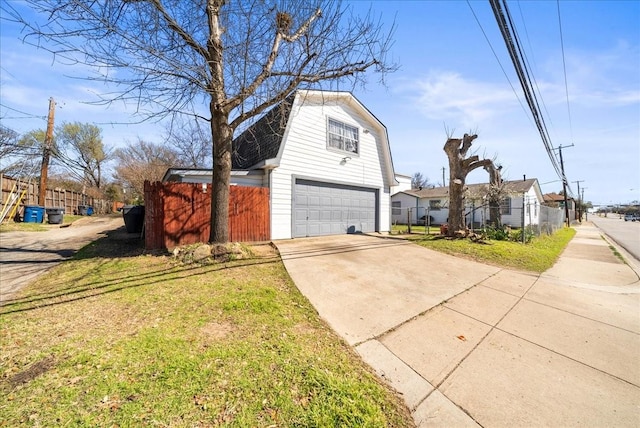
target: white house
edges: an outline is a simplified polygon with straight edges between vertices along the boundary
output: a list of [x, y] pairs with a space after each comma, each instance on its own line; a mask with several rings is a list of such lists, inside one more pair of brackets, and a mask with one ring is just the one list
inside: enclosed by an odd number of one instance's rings
[[402, 191], [411, 190], [412, 186], [412, 176], [396, 173], [395, 176], [396, 182], [399, 184], [392, 186], [391, 191], [391, 195], [395, 194]]
[[[386, 127], [349, 92], [304, 91], [300, 90], [270, 110], [234, 140], [232, 162], [232, 184], [266, 187], [270, 188], [271, 239], [277, 239], [361, 232], [388, 232], [390, 228], [390, 196], [392, 186], [400, 185], [395, 179]], [[211, 171], [173, 168], [165, 174], [163, 181], [198, 182], [211, 182]]]
[[[442, 224], [448, 222], [449, 187], [438, 187], [419, 190], [407, 190], [392, 195], [392, 219], [393, 223], [406, 224], [410, 221], [414, 224], [423, 224], [429, 215], [430, 224]], [[524, 226], [540, 224], [540, 215], [543, 198], [537, 179], [527, 179], [525, 180], [505, 181], [505, 191], [508, 196], [501, 201], [500, 210], [502, 224], [514, 227], [522, 227], [524, 220]], [[465, 200], [465, 216], [466, 224], [481, 225], [489, 222], [489, 208], [485, 197], [489, 184], [481, 183], [479, 184], [468, 184]]]

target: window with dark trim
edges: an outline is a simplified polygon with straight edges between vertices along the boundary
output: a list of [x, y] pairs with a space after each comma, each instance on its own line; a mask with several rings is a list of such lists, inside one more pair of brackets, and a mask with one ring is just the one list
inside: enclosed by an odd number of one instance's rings
[[328, 119], [327, 140], [327, 146], [330, 148], [339, 150], [351, 153], [358, 154], [359, 136], [358, 128], [354, 127], [330, 118]]
[[429, 200], [429, 207], [430, 211], [434, 211], [442, 209], [441, 208], [441, 200]]
[[506, 215], [510, 215], [511, 213], [511, 198], [506, 198], [502, 199], [500, 205], [500, 213]]
[[392, 201], [392, 215], [401, 215], [401, 201]]

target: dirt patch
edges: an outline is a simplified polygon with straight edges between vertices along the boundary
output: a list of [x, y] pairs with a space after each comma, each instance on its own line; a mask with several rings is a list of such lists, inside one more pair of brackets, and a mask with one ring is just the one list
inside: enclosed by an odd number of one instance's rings
[[21, 384], [27, 383], [50, 370], [55, 364], [55, 360], [50, 356], [49, 356], [33, 364], [29, 367], [23, 371], [15, 374], [11, 376], [7, 379], [7, 382], [12, 388]]
[[213, 340], [220, 339], [224, 339], [236, 330], [232, 324], [226, 323], [211, 322], [206, 324], [201, 328], [201, 332], [206, 339]]
[[252, 245], [250, 247], [252, 252], [256, 258], [271, 258], [280, 256], [277, 249], [272, 243], [268, 242], [269, 243], [263, 243]]

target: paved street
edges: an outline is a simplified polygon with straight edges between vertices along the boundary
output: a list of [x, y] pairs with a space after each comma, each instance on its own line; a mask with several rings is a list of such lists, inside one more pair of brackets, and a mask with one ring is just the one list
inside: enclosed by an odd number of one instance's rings
[[[632, 222], [627, 220], [626, 222], [617, 215], [609, 214], [608, 218], [590, 214], [589, 219], [611, 238], [615, 242], [634, 257], [636, 261], [640, 259], [640, 221]], [[640, 272], [640, 265], [637, 271]]]
[[102, 236], [106, 232], [115, 229], [124, 225], [123, 218], [119, 216], [96, 216], [84, 218], [67, 227], [51, 226], [50, 230], [43, 232], [8, 232], [0, 234], [0, 304], [10, 298], [11, 295], [60, 262], [70, 257], [79, 249]]

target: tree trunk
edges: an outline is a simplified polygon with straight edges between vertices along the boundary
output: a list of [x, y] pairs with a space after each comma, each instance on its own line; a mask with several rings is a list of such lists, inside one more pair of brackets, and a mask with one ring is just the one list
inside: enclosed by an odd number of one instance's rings
[[452, 237], [456, 236], [457, 232], [466, 230], [464, 215], [464, 210], [465, 206], [464, 199], [465, 184], [468, 173], [479, 167], [485, 167], [492, 166], [493, 162], [488, 159], [480, 160], [478, 156], [471, 156], [466, 158], [467, 153], [471, 146], [477, 135], [473, 135], [465, 134], [463, 139], [458, 139], [450, 138], [445, 142], [444, 150], [447, 155], [449, 162], [450, 179], [449, 188], [449, 214], [447, 236]]
[[211, 131], [213, 139], [213, 176], [212, 187], [210, 236], [209, 241], [212, 243], [226, 243], [229, 239], [228, 223], [229, 213], [230, 178], [231, 172], [231, 157], [233, 133], [231, 128], [228, 123], [228, 114], [216, 108], [215, 104], [212, 100], [210, 108], [211, 110]]
[[453, 163], [450, 156], [449, 165], [450, 176], [449, 179], [449, 203], [448, 236], [454, 236], [456, 232], [465, 229], [464, 214], [464, 190], [466, 179], [466, 175], [462, 168], [457, 155], [455, 154]]
[[489, 182], [488, 196], [489, 210], [489, 224], [493, 227], [497, 227], [501, 226], [501, 222], [500, 203], [503, 195], [502, 182], [500, 168], [496, 168], [493, 163], [484, 168], [489, 174], [490, 179]]

